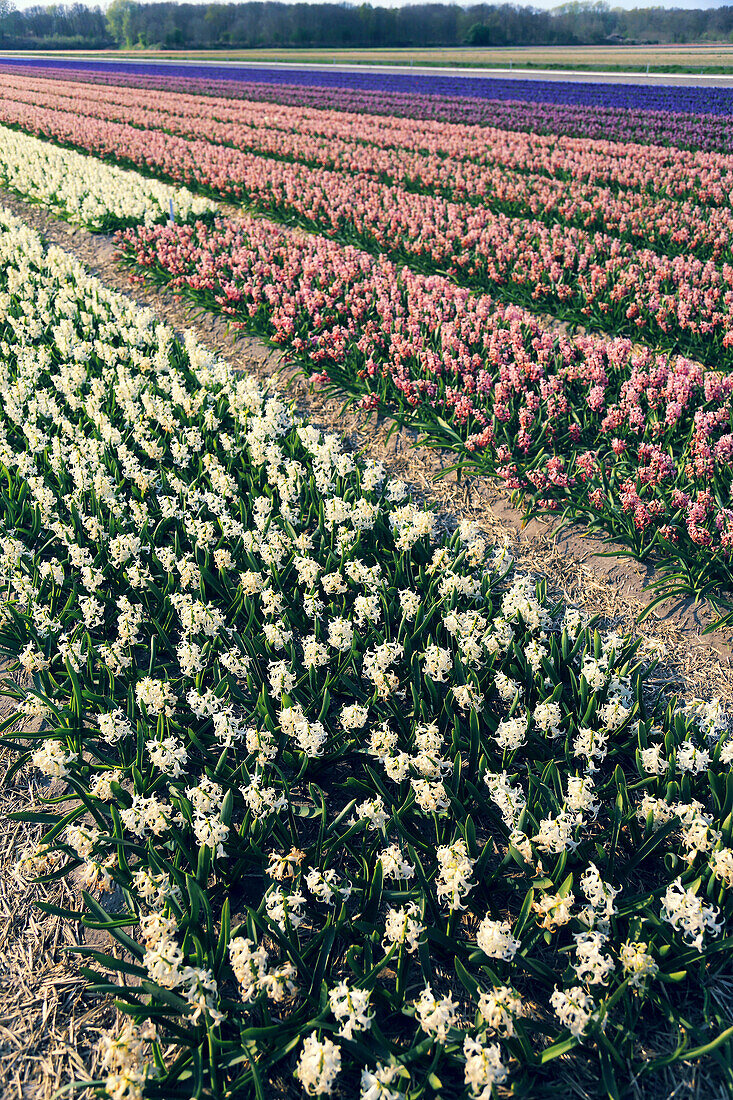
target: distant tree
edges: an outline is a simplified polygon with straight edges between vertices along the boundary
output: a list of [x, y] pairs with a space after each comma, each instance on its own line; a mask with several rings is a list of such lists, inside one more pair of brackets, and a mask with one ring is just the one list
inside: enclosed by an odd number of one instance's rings
[[495, 20], [488, 18], [486, 22], [472, 24], [468, 31], [465, 41], [467, 45], [474, 47], [479, 47], [502, 46], [506, 44], [506, 39], [504, 31], [502, 27], [497, 25]]
[[132, 0], [113, 0], [106, 12], [107, 26], [111, 35], [119, 45], [129, 49], [133, 47], [137, 37], [133, 31], [133, 17], [139, 6]]
[[15, 10], [12, 0], [0, 0], [0, 40], [4, 39], [8, 32], [9, 17]]

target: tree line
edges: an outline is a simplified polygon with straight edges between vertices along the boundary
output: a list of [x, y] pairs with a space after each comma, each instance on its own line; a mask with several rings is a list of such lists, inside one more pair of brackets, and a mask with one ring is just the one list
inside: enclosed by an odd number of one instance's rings
[[603, 0], [574, 0], [548, 12], [509, 4], [495, 5], [415, 4], [400, 8], [385, 8], [368, 4], [247, 2], [199, 4], [166, 2], [140, 3], [135, 0], [114, 0], [106, 10], [81, 4], [36, 6], [17, 11], [10, 0], [0, 0], [0, 44], [4, 48], [154, 48], [205, 49], [269, 47], [328, 48], [590, 45], [618, 42], [642, 43], [733, 42], [733, 6], [702, 10], [644, 8], [625, 11], [613, 9]]

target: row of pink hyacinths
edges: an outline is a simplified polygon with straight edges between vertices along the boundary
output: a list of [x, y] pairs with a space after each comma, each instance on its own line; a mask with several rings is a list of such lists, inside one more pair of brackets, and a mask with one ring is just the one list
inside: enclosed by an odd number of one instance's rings
[[[142, 228], [119, 234], [119, 247], [128, 261], [230, 317], [236, 324], [256, 329], [307, 361], [318, 373], [361, 393], [362, 408], [398, 406], [409, 420], [426, 427], [448, 417], [468, 450], [513, 487], [533, 496], [539, 508], [556, 508], [573, 502], [578, 510], [599, 515], [608, 529], [626, 522], [648, 543], [656, 531], [680, 554], [728, 557], [733, 543], [733, 512], [727, 506], [733, 469], [732, 403], [733, 376], [710, 372], [686, 358], [664, 356], [621, 339], [561, 335], [528, 312], [456, 286], [444, 277], [422, 275], [330, 240], [247, 216], [206, 225]], [[710, 491], [713, 484], [726, 486], [722, 501]]]
[[443, 270], [460, 281], [499, 291], [505, 299], [555, 310], [614, 332], [638, 333], [641, 338], [675, 344], [709, 360], [724, 356], [733, 340], [733, 266], [684, 255], [667, 257], [610, 236], [561, 225], [495, 214], [488, 209], [381, 184], [375, 179], [273, 160], [201, 140], [188, 140], [161, 130], [142, 130], [133, 126], [4, 99], [0, 103], [0, 120], [154, 172], [175, 180], [207, 188], [222, 196], [242, 200], [283, 217], [297, 217], [313, 228], [372, 249], [388, 251], [426, 268]]
[[[361, 143], [444, 158], [486, 166], [497, 166], [622, 189], [634, 189], [712, 204], [729, 205], [733, 183], [733, 155], [686, 151], [671, 147], [542, 135], [481, 126], [391, 117], [156, 91], [152, 107], [150, 92], [126, 86], [102, 86], [0, 73], [0, 87], [6, 97], [62, 110], [78, 110], [81, 101], [90, 115], [108, 105], [111, 119], [134, 121], [137, 116], [141, 125], [149, 125], [151, 114], [160, 113], [196, 120], [196, 133], [202, 137], [207, 124], [218, 121], [235, 127], [303, 134], [310, 139], [323, 138], [328, 142]], [[114, 107], [125, 109], [124, 118]]]
[[[411, 132], [400, 120], [368, 119], [298, 108], [263, 109], [263, 105], [161, 93], [152, 108], [149, 99], [134, 89], [102, 88], [83, 98], [85, 115], [102, 120], [129, 123], [144, 130], [162, 130], [186, 138], [199, 138], [257, 154], [375, 178], [417, 190], [440, 193], [451, 199], [485, 204], [527, 217], [538, 216], [544, 221], [568, 222], [585, 229], [624, 235], [663, 251], [690, 251], [705, 259], [732, 258], [733, 210], [730, 206], [707, 205], [628, 188], [620, 190], [579, 179], [548, 177], [540, 156], [533, 172], [525, 150], [520, 167], [509, 167], [502, 153], [527, 136], [489, 130], [489, 144], [472, 136], [459, 154], [452, 150], [460, 136], [446, 142], [441, 128], [432, 124], [423, 134]], [[11, 85], [3, 89], [9, 100], [61, 111], [76, 111], [84, 85], [69, 83], [57, 91], [58, 82], [19, 79], [17, 83], [6, 78]], [[454, 130], [480, 129], [454, 126]]]

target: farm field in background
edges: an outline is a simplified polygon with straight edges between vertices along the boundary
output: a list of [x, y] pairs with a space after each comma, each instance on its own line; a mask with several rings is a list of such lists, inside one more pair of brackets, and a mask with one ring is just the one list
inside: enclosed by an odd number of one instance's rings
[[[41, 841], [19, 855], [19, 874], [82, 887], [79, 904], [49, 911], [109, 934], [109, 946], [81, 952], [92, 990], [115, 997], [129, 1024], [102, 1039], [97, 1092], [119, 1099], [323, 1096], [369, 1100], [567, 1096], [569, 1079], [589, 1098], [662, 1097], [676, 1066], [703, 1061], [720, 1098], [733, 1093], [730, 947], [733, 943], [733, 722], [719, 701], [667, 690], [649, 647], [548, 596], [545, 579], [525, 573], [473, 523], [447, 523], [371, 455], [356, 456], [295, 413], [289, 402], [111, 290], [7, 211], [0, 211], [0, 471], [3, 476], [0, 647], [29, 679], [3, 729], [5, 747], [36, 780], [40, 807], [15, 816], [44, 830]], [[536, 101], [395, 87], [350, 87], [55, 70], [0, 70], [0, 189], [96, 233], [114, 233], [118, 258], [134, 278], [174, 289], [193, 305], [272, 342], [320, 388], [414, 430], [466, 472], [495, 478], [533, 514], [562, 512], [612, 537], [653, 566], [659, 595], [692, 594], [727, 616], [733, 596], [733, 159], [726, 144], [733, 94], [668, 91], [630, 111], [623, 96], [608, 105], [592, 92]]]
[[[608, 47], [585, 46], [424, 49], [415, 48], [375, 49], [271, 49], [178, 51], [166, 49], [146, 50], [58, 51], [58, 56], [83, 60], [98, 59], [143, 61], [148, 60], [271, 62], [283, 64], [408, 65], [451, 67], [552, 69], [566, 70], [646, 73], [648, 65], [650, 73], [733, 73], [733, 47], [725, 44], [699, 45], [618, 46]], [[9, 50], [4, 56], [34, 57], [32, 50], [14, 54]]]

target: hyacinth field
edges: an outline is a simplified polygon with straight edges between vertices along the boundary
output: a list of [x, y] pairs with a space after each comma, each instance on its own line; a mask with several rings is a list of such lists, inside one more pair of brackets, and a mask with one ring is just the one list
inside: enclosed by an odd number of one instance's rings
[[[24, 879], [75, 884], [67, 906], [43, 903], [46, 912], [108, 935], [77, 953], [91, 993], [111, 995], [127, 1022], [100, 1038], [98, 1077], [71, 1087], [117, 1100], [325, 1097], [366, 1100], [567, 1096], [569, 1079], [589, 1098], [657, 1097], [670, 1067], [704, 1061], [724, 1095], [733, 1093], [733, 1026], [726, 997], [733, 943], [733, 722], [719, 701], [657, 692], [654, 661], [640, 641], [551, 598], [545, 578], [525, 572], [473, 522], [449, 522], [370, 454], [355, 456], [269, 384], [241, 373], [102, 282], [9, 211], [0, 208], [0, 473], [2, 477], [0, 648], [19, 675], [2, 689], [12, 706], [1, 730], [12, 777], [27, 769], [38, 806], [11, 816], [41, 827], [42, 840], [17, 856]], [[6, 66], [0, 74], [0, 191], [115, 241], [119, 264], [278, 346], [322, 388], [416, 430], [427, 444], [452, 450], [456, 467], [494, 478], [532, 514], [562, 511], [653, 564], [659, 593], [692, 593], [726, 615], [733, 587], [733, 158], [723, 140], [733, 109], [720, 95], [646, 103], [532, 100], [438, 92], [34, 67]]]

